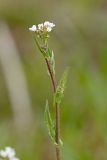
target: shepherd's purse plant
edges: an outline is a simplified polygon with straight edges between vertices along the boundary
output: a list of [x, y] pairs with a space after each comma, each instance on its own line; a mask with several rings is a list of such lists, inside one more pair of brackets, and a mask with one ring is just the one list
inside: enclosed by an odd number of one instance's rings
[[68, 70], [68, 69], [64, 72], [61, 79], [57, 85], [57, 83], [55, 71], [55, 63], [54, 54], [52, 49], [50, 49], [49, 44], [50, 33], [55, 26], [55, 24], [47, 21], [44, 21], [46, 22], [37, 25], [33, 25], [29, 30], [33, 32], [34, 38], [34, 39], [39, 50], [42, 54], [46, 63], [47, 67], [48, 73], [52, 82], [53, 90], [53, 103], [55, 111], [55, 118], [56, 119], [52, 120], [50, 110], [49, 112], [49, 107], [48, 100], [46, 100], [45, 115], [45, 120], [48, 130], [49, 135], [51, 139], [55, 146], [56, 152], [56, 160], [62, 160], [60, 150], [61, 150], [62, 142], [60, 138], [60, 106], [63, 96], [66, 83], [67, 76]]

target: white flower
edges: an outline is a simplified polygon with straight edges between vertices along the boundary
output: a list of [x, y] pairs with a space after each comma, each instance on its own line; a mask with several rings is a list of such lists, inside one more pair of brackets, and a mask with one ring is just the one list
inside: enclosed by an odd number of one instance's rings
[[11, 158], [15, 156], [15, 150], [14, 149], [10, 147], [6, 147], [5, 150], [6, 153], [8, 158]]
[[48, 21], [43, 22], [45, 23], [38, 24], [38, 26], [34, 25], [30, 28], [28, 29], [31, 31], [36, 32], [40, 34], [41, 32], [41, 31], [45, 33], [46, 32], [51, 32], [53, 27], [55, 27], [55, 24]]
[[47, 21], [46, 22], [39, 24], [38, 25], [38, 29], [39, 31], [50, 32], [55, 25], [54, 24]]
[[46, 21], [44, 23], [44, 29], [45, 27], [47, 32], [51, 32], [53, 27], [56, 25], [50, 22]]
[[52, 23], [48, 21], [45, 21], [44, 24], [44, 26], [51, 27], [51, 28], [55, 27], [55, 24]]
[[19, 160], [16, 156], [15, 158], [15, 154], [16, 154], [14, 149], [10, 147], [5, 147], [5, 149], [4, 150], [0, 150], [0, 157], [3, 158], [7, 158], [9, 160]]
[[6, 158], [7, 157], [7, 153], [3, 150], [1, 150], [0, 153], [0, 157]]
[[34, 25], [30, 28], [29, 29], [29, 30], [34, 32], [38, 30], [37, 29], [36, 25]]
[[43, 31], [44, 27], [43, 23], [39, 24], [38, 25], [38, 30]]

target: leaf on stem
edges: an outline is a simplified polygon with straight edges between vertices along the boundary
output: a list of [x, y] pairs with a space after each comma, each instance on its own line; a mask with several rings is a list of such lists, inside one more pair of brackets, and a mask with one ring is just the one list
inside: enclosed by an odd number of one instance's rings
[[64, 95], [64, 91], [66, 86], [67, 77], [69, 68], [68, 70], [68, 67], [64, 72], [62, 76], [61, 80], [60, 80], [58, 85], [56, 91], [54, 98], [54, 105], [56, 103], [60, 104]]
[[50, 62], [52, 69], [52, 70], [55, 75], [55, 63], [54, 54], [52, 50], [48, 48], [47, 55], [48, 55], [48, 59]]
[[34, 37], [34, 39], [38, 48], [44, 57], [47, 58], [46, 49], [45, 47], [41, 46], [39, 41], [37, 37]]
[[45, 122], [47, 126], [49, 137], [50, 135], [51, 140], [55, 143], [55, 129], [54, 122], [52, 120], [51, 115], [49, 109], [48, 101], [46, 101], [45, 114]]

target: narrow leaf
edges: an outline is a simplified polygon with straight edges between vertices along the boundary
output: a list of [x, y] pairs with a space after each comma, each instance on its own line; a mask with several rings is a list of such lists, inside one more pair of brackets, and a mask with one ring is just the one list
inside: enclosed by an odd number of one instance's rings
[[34, 35], [34, 39], [37, 46], [40, 51], [45, 58], [47, 56], [46, 52], [46, 48], [44, 48], [44, 47], [40, 45], [39, 41]]
[[54, 103], [59, 103], [60, 104], [64, 95], [64, 91], [66, 86], [67, 77], [68, 73], [68, 67], [64, 72], [62, 76], [61, 80], [60, 80], [58, 85], [56, 91], [54, 98]]
[[55, 129], [54, 124], [51, 117], [49, 109], [48, 101], [46, 101], [45, 114], [45, 122], [47, 126], [48, 132], [49, 135], [52, 141], [55, 142]]
[[54, 54], [52, 50], [48, 48], [47, 55], [48, 55], [48, 59], [50, 62], [52, 69], [53, 73], [55, 73], [55, 63]]

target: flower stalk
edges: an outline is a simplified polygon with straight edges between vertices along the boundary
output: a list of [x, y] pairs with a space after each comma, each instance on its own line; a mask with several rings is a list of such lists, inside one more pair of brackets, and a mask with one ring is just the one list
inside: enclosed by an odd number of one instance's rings
[[[55, 116], [56, 121], [55, 134], [56, 145], [57, 143], [56, 148], [56, 156], [57, 160], [61, 160], [60, 149], [59, 145], [60, 147], [60, 109], [58, 103], [55, 103], [55, 109], [56, 115], [55, 113], [56, 117]], [[56, 91], [56, 87], [57, 87], [55, 74], [52, 72], [50, 64], [47, 59], [45, 59], [49, 73], [50, 73], [51, 80], [53, 85], [54, 93], [55, 95]]]
[[50, 111], [49, 110], [48, 101], [46, 101], [45, 116], [45, 120], [48, 130], [49, 135], [51, 139], [55, 145], [56, 151], [56, 160], [61, 160], [61, 156], [60, 149], [62, 142], [60, 138], [60, 105], [63, 95], [63, 94], [65, 87], [66, 82], [67, 72], [64, 72], [64, 73], [59, 83], [60, 84], [57, 84], [55, 72], [55, 62], [54, 55], [53, 51], [49, 48], [48, 44], [48, 40], [50, 36], [49, 33], [50, 32], [52, 31], [53, 27], [55, 27], [55, 24], [51, 23], [47, 21], [41, 24], [38, 24], [38, 26], [34, 25], [30, 28], [28, 29], [33, 32], [34, 32], [34, 37], [36, 44], [38, 48], [42, 54], [45, 60], [47, 66], [48, 72], [50, 76], [53, 88], [53, 96], [54, 102], [53, 102], [55, 110], [55, 120], [53, 121], [51, 117]]

